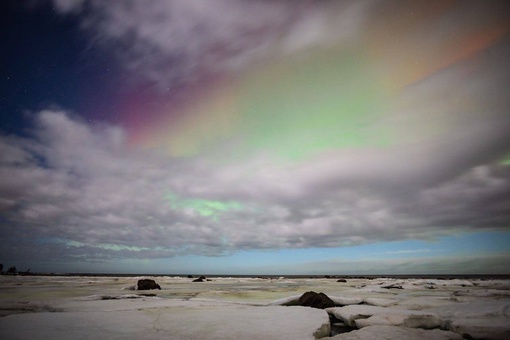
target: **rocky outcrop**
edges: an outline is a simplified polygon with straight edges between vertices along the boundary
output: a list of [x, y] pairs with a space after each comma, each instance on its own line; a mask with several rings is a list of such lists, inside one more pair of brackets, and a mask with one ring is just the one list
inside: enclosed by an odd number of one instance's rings
[[336, 305], [326, 294], [322, 293], [318, 293], [311, 291], [305, 293], [300, 297], [298, 301], [300, 306], [306, 306], [314, 308], [323, 309], [333, 307]]
[[137, 290], [149, 290], [156, 289], [161, 290], [161, 288], [154, 280], [150, 279], [142, 279], [138, 281], [137, 286]]

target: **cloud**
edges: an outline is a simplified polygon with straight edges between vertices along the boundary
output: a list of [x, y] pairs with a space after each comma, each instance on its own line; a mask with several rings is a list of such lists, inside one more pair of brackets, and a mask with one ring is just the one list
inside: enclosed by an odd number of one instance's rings
[[53, 0], [53, 2], [59, 12], [67, 14], [70, 13], [77, 13], [81, 11], [86, 0]]
[[[389, 240], [428, 239], [461, 231], [505, 229], [510, 218], [510, 169], [505, 165], [488, 164], [475, 167], [450, 180], [401, 192], [398, 186], [340, 185], [332, 175], [326, 176], [320, 171], [300, 171], [307, 163], [292, 164], [285, 168], [264, 166], [248, 169], [219, 164], [200, 158], [174, 159], [145, 150], [129, 148], [123, 129], [109, 125], [91, 125], [62, 111], [43, 111], [35, 115], [31, 133], [28, 137], [1, 136], [0, 176], [9, 180], [0, 183], [1, 236], [3, 244], [13, 245], [1, 248], [4, 257], [25, 252], [21, 257], [60, 259], [162, 258], [188, 254], [223, 255], [242, 249], [267, 249], [347, 246]], [[319, 159], [312, 165], [313, 169], [329, 168], [327, 161]], [[358, 168], [353, 168], [349, 180], [356, 179], [355, 173], [365, 169], [363, 164]]]
[[192, 82], [204, 76], [210, 76], [220, 72], [238, 70], [280, 54], [287, 54], [318, 45], [330, 44], [334, 41], [352, 36], [359, 26], [363, 11], [368, 2], [351, 1], [338, 5], [328, 1], [319, 3], [309, 0], [291, 1], [197, 0], [181, 1], [177, 0], [161, 1], [153, 0], [141, 2], [132, 0], [120, 1], [81, 0], [69, 1], [54, 0], [57, 9], [63, 14], [79, 14], [82, 26], [92, 37], [92, 41], [115, 53], [125, 67], [139, 79], [156, 84], [159, 89], [166, 89], [176, 84]]
[[[392, 137], [385, 146], [333, 147], [296, 160], [282, 161], [269, 148], [307, 141], [299, 135], [300, 129], [286, 135], [287, 122], [297, 117], [283, 115], [267, 149], [241, 150], [242, 159], [228, 159], [224, 163], [214, 158], [225, 150], [212, 150], [216, 144], [237, 146], [235, 139], [212, 145], [207, 154], [198, 152], [194, 157], [173, 158], [129, 143], [126, 129], [112, 124], [91, 124], [65, 111], [44, 110], [32, 116], [33, 124], [24, 136], [0, 135], [0, 177], [7, 180], [0, 181], [0, 233], [2, 258], [96, 261], [123, 258], [163, 258], [190, 254], [221, 256], [240, 250], [294, 248], [339, 247], [405, 239], [430, 240], [444, 235], [483, 230], [507, 230], [510, 217], [510, 166], [497, 163], [510, 149], [510, 128], [508, 87], [510, 50], [507, 43], [498, 43], [474, 58], [435, 68], [422, 62], [429, 74], [413, 78], [413, 82], [395, 81], [401, 87], [380, 89], [392, 93], [360, 128], [374, 135], [381, 131]], [[210, 73], [239, 70], [265, 61], [275, 56], [284, 57], [331, 45], [349, 48], [352, 43], [369, 46], [358, 56], [377, 59], [373, 70], [387, 75], [367, 79], [392, 82], [394, 68], [383, 67], [407, 58], [416, 61], [426, 47], [438, 47], [436, 34], [423, 44], [407, 42], [402, 54], [376, 58], [380, 52], [369, 38], [357, 42], [359, 33], [367, 31], [366, 21], [379, 13], [366, 2], [266, 1], [202, 0], [180, 1], [53, 1], [62, 14], [78, 15], [85, 30], [91, 34], [93, 43], [105, 43], [136, 76], [164, 88], [196, 79]], [[344, 133], [360, 126], [342, 126], [348, 119], [338, 120]], [[433, 264], [426, 262], [421, 269], [431, 268]], [[317, 64], [310, 62], [310, 75]], [[335, 78], [339, 86], [349, 85]]]

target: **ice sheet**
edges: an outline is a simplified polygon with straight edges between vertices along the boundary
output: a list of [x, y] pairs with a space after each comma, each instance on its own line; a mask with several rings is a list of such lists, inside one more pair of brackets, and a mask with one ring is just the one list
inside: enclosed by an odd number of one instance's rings
[[[339, 327], [346, 332], [341, 338], [353, 338], [369, 334], [387, 335], [390, 339], [451, 338], [451, 333], [439, 333], [448, 330], [476, 339], [507, 339], [510, 331], [510, 280], [438, 280], [381, 278], [377, 279], [351, 278], [345, 283], [338, 283], [335, 279], [319, 278], [266, 279], [258, 278], [211, 278], [212, 281], [192, 283], [192, 279], [181, 277], [68, 277], [4, 276], [0, 278], [0, 316], [1, 337], [10, 339], [43, 338], [116, 338], [173, 339], [188, 338], [257, 339], [312, 339], [319, 328], [326, 332], [329, 325], [327, 311], [297, 306], [281, 306], [294, 304], [303, 293], [309, 291], [323, 292], [338, 303], [354, 310], [371, 310], [364, 318], [346, 318], [351, 327]], [[141, 278], [153, 278], [163, 289], [155, 291], [134, 291], [126, 289], [133, 286]], [[440, 327], [432, 330], [422, 328]]]

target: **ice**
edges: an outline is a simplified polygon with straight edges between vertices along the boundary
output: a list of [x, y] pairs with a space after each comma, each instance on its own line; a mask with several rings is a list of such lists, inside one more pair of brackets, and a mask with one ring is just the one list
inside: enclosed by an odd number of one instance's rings
[[[468, 339], [510, 339], [510, 280], [491, 280], [469, 279], [441, 280], [437, 279], [349, 278], [348, 282], [341, 284], [326, 278], [284, 278], [274, 279], [223, 277], [211, 277], [209, 281], [197, 284], [187, 277], [70, 277], [14, 276], [0, 275], [0, 333], [2, 339], [50, 338], [195, 339], [309, 339], [328, 335], [330, 327], [328, 312], [340, 320], [332, 319], [334, 332], [348, 332], [334, 337], [338, 339], [460, 339], [460, 335]], [[296, 306], [299, 296], [308, 291], [324, 292], [339, 306], [325, 310]], [[152, 278], [161, 286], [161, 290], [143, 292], [124, 289], [134, 285], [141, 278]]]
[[428, 310], [436, 313], [442, 317], [445, 321], [444, 328], [466, 336], [472, 339], [510, 339], [510, 299], [500, 299], [502, 300], [478, 301], [466, 303], [454, 303], [434, 308]]
[[328, 313], [333, 314], [336, 318], [341, 320], [351, 327], [356, 328], [361, 328], [374, 325], [390, 325], [417, 328], [425, 328], [427, 329], [440, 327], [441, 321], [437, 315], [431, 312], [413, 311], [402, 309], [363, 305], [351, 305], [349, 306], [328, 309]]
[[92, 295], [84, 297], [78, 300], [88, 301], [103, 300], [112, 300], [131, 299], [138, 299], [146, 297], [154, 297], [157, 295], [149, 293], [143, 294], [144, 293], [140, 294], [133, 294], [111, 295]]
[[497, 340], [506, 340], [510, 339], [510, 320], [507, 318], [466, 318], [454, 319], [447, 329], [472, 339]]
[[271, 305], [290, 306], [294, 306], [299, 305], [299, 301], [298, 301], [301, 296], [302, 295], [295, 295], [291, 296], [273, 301], [269, 304]]
[[439, 330], [438, 329], [430, 330], [391, 326], [369, 326], [358, 330], [337, 335], [329, 339], [344, 340], [365, 340], [369, 339], [386, 340], [406, 339], [407, 340], [413, 339], [414, 340], [462, 340], [463, 338], [458, 334], [452, 332]]
[[132, 306], [126, 305], [124, 310], [116, 310], [106, 301], [95, 301], [98, 311], [91, 311], [56, 313], [40, 313], [13, 315], [0, 319], [0, 328], [4, 339], [16, 339], [42, 338], [47, 339], [71, 338], [92, 339], [122, 338], [127, 339], [307, 339], [320, 338], [329, 335], [329, 319], [326, 312], [317, 309], [300, 307], [262, 306], [245, 306], [208, 303], [183, 305], [179, 303], [141, 308], [139, 304]]
[[[359, 297], [343, 297], [328, 295], [328, 296], [335, 304], [340, 306], [347, 305], [359, 304], [363, 302], [363, 298]], [[280, 299], [271, 302], [270, 305], [277, 305], [288, 306], [299, 305], [299, 301], [298, 301], [302, 294], [300, 295], [295, 295]]]
[[333, 302], [337, 305], [354, 305], [362, 303], [364, 301], [363, 298], [359, 297], [343, 297], [333, 296], [329, 296]]
[[400, 301], [395, 299], [379, 298], [366, 298], [364, 303], [375, 306], [386, 307], [397, 304]]
[[366, 319], [359, 319], [355, 321], [357, 328], [361, 328], [369, 326], [378, 325], [383, 325], [400, 326], [412, 328], [416, 328], [431, 329], [438, 328], [442, 325], [442, 321], [437, 315], [429, 314], [419, 314], [411, 312], [410, 313], [400, 314], [391, 314], [375, 315], [370, 317]]

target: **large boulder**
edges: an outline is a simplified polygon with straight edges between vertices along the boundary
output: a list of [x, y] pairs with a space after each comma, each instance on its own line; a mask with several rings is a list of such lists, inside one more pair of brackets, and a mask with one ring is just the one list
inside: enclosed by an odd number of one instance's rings
[[148, 290], [157, 289], [161, 290], [161, 288], [154, 280], [150, 279], [142, 279], [138, 281], [137, 286], [137, 290]]
[[298, 301], [300, 306], [306, 306], [314, 308], [323, 309], [333, 307], [336, 305], [326, 294], [322, 293], [318, 293], [311, 291], [305, 293], [300, 297]]

